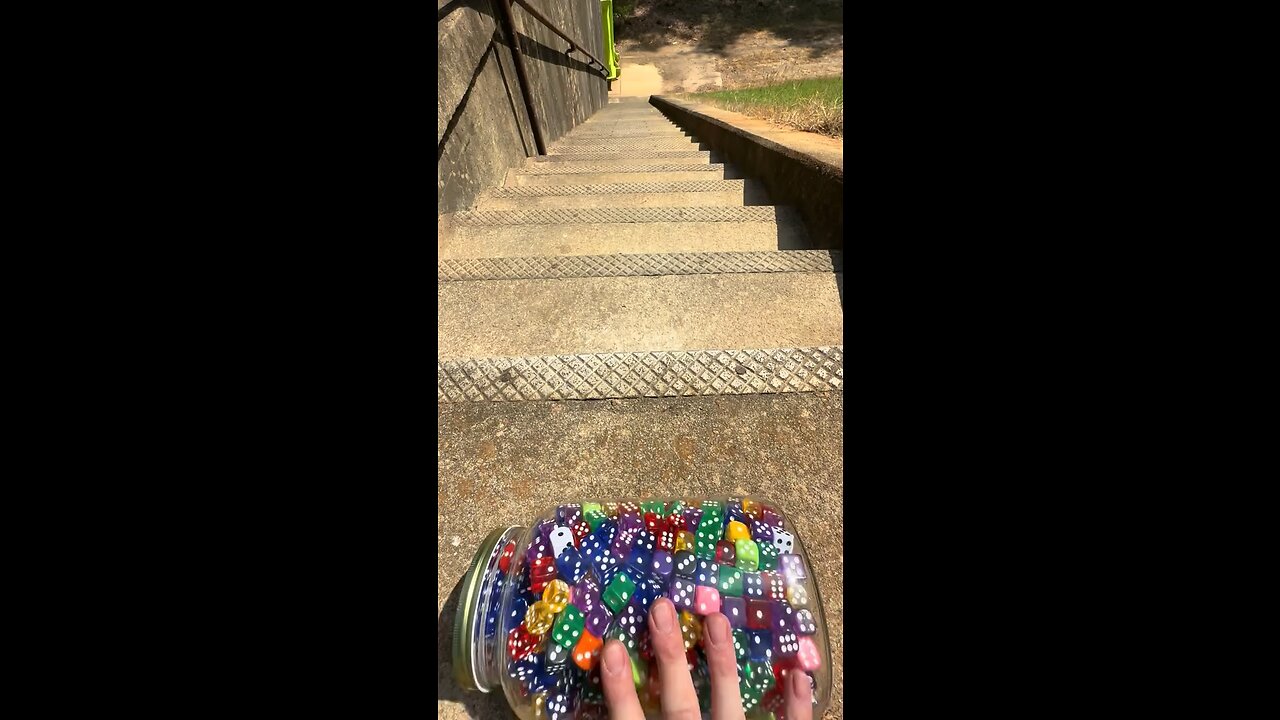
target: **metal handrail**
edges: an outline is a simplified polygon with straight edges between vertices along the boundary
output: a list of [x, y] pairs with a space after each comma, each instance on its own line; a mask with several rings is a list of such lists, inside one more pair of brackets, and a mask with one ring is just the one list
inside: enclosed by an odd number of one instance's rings
[[530, 5], [527, 0], [513, 0], [527, 12], [549, 29], [571, 45], [567, 52], [579, 51], [598, 66], [603, 77], [608, 78], [609, 72], [605, 65], [586, 50], [582, 44], [572, 39]]

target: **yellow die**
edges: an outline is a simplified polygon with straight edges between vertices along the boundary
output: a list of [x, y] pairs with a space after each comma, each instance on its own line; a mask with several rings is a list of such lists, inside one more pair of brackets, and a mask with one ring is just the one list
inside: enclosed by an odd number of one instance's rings
[[731, 542], [735, 542], [740, 539], [751, 540], [751, 535], [747, 527], [744, 523], [737, 521], [729, 521], [724, 537]]

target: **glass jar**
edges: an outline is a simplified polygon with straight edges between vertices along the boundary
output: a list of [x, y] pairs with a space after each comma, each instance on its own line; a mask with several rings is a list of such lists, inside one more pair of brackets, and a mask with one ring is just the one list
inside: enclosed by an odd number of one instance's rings
[[599, 675], [599, 655], [607, 639], [621, 639], [630, 654], [634, 681], [647, 717], [660, 717], [655, 662], [647, 641], [648, 606], [659, 597], [668, 597], [676, 606], [703, 715], [709, 715], [710, 699], [707, 666], [700, 642], [703, 616], [723, 612], [734, 631], [741, 695], [748, 719], [781, 712], [783, 680], [790, 671], [806, 672], [813, 687], [815, 717], [820, 717], [831, 699], [830, 651], [820, 597], [800, 535], [775, 504], [751, 497], [566, 503], [536, 516], [529, 527], [496, 528], [481, 544], [465, 577], [456, 614], [452, 650], [455, 678], [463, 689], [487, 692], [500, 688], [516, 715], [523, 720], [607, 718]]

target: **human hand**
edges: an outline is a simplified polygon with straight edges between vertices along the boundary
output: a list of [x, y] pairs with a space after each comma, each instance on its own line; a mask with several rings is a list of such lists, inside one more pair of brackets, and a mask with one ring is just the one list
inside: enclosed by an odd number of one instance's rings
[[[668, 599], [663, 598], [653, 602], [648, 623], [651, 644], [659, 668], [661, 709], [664, 720], [700, 720], [701, 713], [689, 670], [682, 636], [674, 606]], [[713, 720], [745, 720], [741, 703], [733, 637], [728, 620], [717, 612], [704, 618], [703, 646], [709, 665], [711, 693], [711, 716]], [[601, 661], [601, 679], [611, 720], [644, 720], [645, 716], [634, 686], [628, 653], [618, 640], [609, 640], [603, 650]], [[811, 688], [806, 673], [789, 671], [785, 689], [785, 717], [789, 720], [812, 720]]]

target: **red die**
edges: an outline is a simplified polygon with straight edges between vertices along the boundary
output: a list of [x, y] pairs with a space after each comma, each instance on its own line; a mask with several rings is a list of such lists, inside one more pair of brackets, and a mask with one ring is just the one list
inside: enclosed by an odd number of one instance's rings
[[507, 645], [508, 653], [513, 661], [519, 661], [530, 655], [539, 644], [540, 639], [530, 634], [523, 623], [509, 631]]
[[572, 525], [571, 529], [574, 539], [574, 545], [580, 548], [582, 541], [590, 534], [591, 530], [590, 524], [584, 519], [580, 519]]
[[765, 571], [760, 573], [761, 582], [767, 599], [774, 600], [785, 600], [785, 582], [783, 578], [779, 573], [772, 571]]
[[715, 554], [716, 562], [722, 565], [733, 565], [735, 561], [736, 553], [735, 544], [727, 540], [721, 540], [716, 543], [715, 550]]
[[516, 545], [514, 541], [510, 541], [504, 548], [499, 559], [498, 564], [499, 569], [503, 572], [507, 572], [509, 569], [511, 561], [514, 557]]
[[645, 528], [651, 532], [657, 533], [659, 529], [660, 518], [653, 511], [644, 513], [644, 520]]
[[676, 535], [676, 531], [671, 527], [670, 523], [664, 522], [657, 535], [657, 548], [671, 553], [674, 549]]
[[530, 578], [530, 590], [540, 594], [547, 584], [548, 584], [557, 577], [557, 571], [555, 565], [555, 557], [545, 556], [537, 559], [531, 563]]

